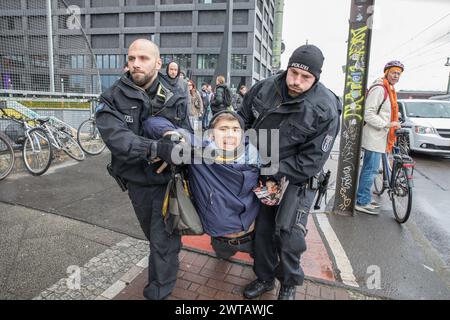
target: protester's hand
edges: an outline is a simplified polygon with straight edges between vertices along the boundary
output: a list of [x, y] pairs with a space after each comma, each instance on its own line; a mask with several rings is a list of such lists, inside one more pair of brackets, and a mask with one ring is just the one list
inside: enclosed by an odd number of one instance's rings
[[163, 171], [165, 170], [165, 169], [168, 165], [168, 163], [167, 162], [163, 162], [163, 164], [157, 169], [156, 173], [159, 174]]

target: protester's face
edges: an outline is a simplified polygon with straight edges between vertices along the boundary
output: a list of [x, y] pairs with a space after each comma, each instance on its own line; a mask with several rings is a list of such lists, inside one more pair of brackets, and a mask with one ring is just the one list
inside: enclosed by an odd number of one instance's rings
[[168, 74], [170, 78], [175, 79], [177, 77], [178, 73], [178, 65], [175, 63], [170, 63], [168, 69]]
[[227, 151], [232, 151], [238, 148], [240, 144], [242, 137], [242, 130], [239, 121], [223, 119], [218, 121], [214, 127], [213, 132], [214, 140], [218, 148]]
[[240, 89], [241, 94], [244, 95], [247, 93], [247, 89], [248, 88], [244, 87]]
[[185, 79], [185, 75], [182, 73], [180, 73], [179, 78], [181, 79]]
[[389, 70], [387, 74], [387, 78], [388, 82], [392, 85], [394, 85], [398, 82], [401, 75], [401, 71], [397, 70], [396, 70], [393, 68]]
[[132, 77], [133, 82], [138, 86], [145, 88], [149, 87], [156, 77], [158, 72], [161, 67], [161, 60], [159, 57], [159, 55], [153, 47], [147, 43], [143, 42], [134, 42], [130, 47], [128, 53], [128, 67]]
[[208, 88], [207, 85], [202, 85], [202, 91], [205, 91], [206, 92]]
[[315, 77], [310, 72], [294, 67], [289, 67], [286, 78], [286, 84], [288, 88], [288, 92], [291, 97], [295, 97], [309, 90], [313, 85], [315, 81]]
[[207, 88], [210, 94], [211, 92], [212, 94], [212, 86], [210, 85], [209, 84]]

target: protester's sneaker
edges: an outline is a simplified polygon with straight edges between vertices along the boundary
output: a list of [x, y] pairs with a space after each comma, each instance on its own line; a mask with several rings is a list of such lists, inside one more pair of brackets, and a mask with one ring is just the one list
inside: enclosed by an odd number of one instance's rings
[[378, 212], [376, 211], [375, 210], [370, 203], [366, 205], [360, 205], [356, 204], [355, 206], [355, 210], [361, 212], [372, 215], [378, 215]]
[[374, 200], [370, 203], [371, 205], [374, 209], [377, 209], [381, 207], [381, 205], [380, 205]]

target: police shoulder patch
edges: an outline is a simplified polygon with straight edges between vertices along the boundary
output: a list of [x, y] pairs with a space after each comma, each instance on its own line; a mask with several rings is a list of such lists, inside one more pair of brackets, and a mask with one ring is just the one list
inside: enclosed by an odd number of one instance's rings
[[328, 152], [330, 149], [333, 143], [333, 136], [329, 135], [326, 135], [322, 143], [322, 144], [321, 148], [323, 152]]

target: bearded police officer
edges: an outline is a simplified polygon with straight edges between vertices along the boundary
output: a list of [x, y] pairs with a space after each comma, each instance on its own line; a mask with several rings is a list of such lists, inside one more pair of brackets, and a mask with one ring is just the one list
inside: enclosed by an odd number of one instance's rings
[[[274, 288], [275, 278], [282, 284], [277, 299], [284, 300], [294, 300], [297, 285], [303, 285], [304, 274], [300, 264], [300, 256], [306, 249], [305, 239], [307, 218], [316, 193], [317, 183], [316, 176], [321, 173], [324, 165], [329, 156], [335, 138], [339, 130], [339, 116], [342, 109], [339, 98], [323, 85], [319, 80], [324, 58], [320, 49], [313, 45], [305, 45], [296, 49], [290, 58], [287, 71], [258, 83], [246, 95], [239, 113], [245, 120], [247, 128], [272, 130], [279, 129], [279, 149], [275, 150], [273, 141], [267, 147], [268, 153], [279, 152], [279, 172], [268, 178], [278, 181], [284, 176], [290, 181], [279, 206], [262, 205], [256, 221], [255, 236], [254, 269], [257, 279], [246, 286], [243, 295], [251, 300]], [[266, 142], [259, 141], [259, 148]]]
[[128, 193], [142, 229], [150, 244], [148, 284], [144, 290], [144, 296], [148, 299], [156, 300], [163, 299], [171, 293], [175, 285], [179, 263], [178, 254], [181, 248], [181, 240], [179, 235], [169, 235], [165, 230], [162, 214], [163, 201], [167, 184], [170, 179], [170, 172], [155, 173], [161, 164], [156, 157], [171, 164], [171, 152], [176, 143], [169, 136], [157, 141], [144, 138], [142, 122], [148, 117], [157, 114], [171, 120], [177, 126], [188, 128], [187, 116], [188, 98], [181, 87], [173, 84], [159, 72], [161, 65], [159, 49], [153, 42], [145, 39], [138, 39], [131, 44], [128, 53], [128, 65], [129, 71], [101, 95], [99, 104], [96, 111], [97, 125], [102, 137], [112, 154], [112, 175], [128, 188]]

